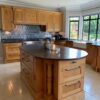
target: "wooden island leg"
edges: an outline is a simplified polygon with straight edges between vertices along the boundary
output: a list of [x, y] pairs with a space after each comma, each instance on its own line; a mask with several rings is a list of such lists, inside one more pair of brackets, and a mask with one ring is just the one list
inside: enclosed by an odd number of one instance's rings
[[53, 65], [51, 61], [47, 60], [45, 60], [44, 63], [44, 89], [45, 99], [48, 100], [52, 100], [53, 96]]

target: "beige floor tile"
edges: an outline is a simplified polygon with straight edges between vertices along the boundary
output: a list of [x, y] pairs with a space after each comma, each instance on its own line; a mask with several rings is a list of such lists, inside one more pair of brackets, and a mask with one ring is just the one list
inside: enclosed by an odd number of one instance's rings
[[[20, 77], [20, 63], [12, 63], [10, 64], [0, 64], [0, 100], [33, 100], [33, 97], [31, 95], [23, 82]], [[82, 92], [75, 94], [72, 96], [70, 96], [64, 99], [65, 100], [100, 100], [100, 73], [98, 73], [91, 69], [91, 66], [88, 65], [86, 66], [85, 77], [84, 92]]]

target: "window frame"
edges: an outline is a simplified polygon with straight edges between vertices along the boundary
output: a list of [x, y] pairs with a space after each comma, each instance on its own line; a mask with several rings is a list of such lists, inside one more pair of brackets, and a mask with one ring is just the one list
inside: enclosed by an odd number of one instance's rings
[[[69, 39], [71, 39], [71, 37], [70, 32], [70, 28], [71, 22], [78, 22], [78, 30], [77, 39], [72, 39], [73, 40], [78, 40], [79, 38], [79, 31], [80, 23], [80, 16], [70, 16], [69, 18]], [[70, 18], [72, 18], [73, 17], [78, 17], [79, 19], [79, 20], [70, 20]]]
[[[89, 25], [88, 36], [88, 41], [92, 41], [90, 39], [90, 33], [91, 35], [90, 31], [91, 27], [90, 29], [91, 23], [91, 21], [96, 20], [97, 20], [96, 29], [96, 36], [95, 41], [97, 41], [98, 37], [98, 32], [99, 26], [100, 22], [99, 24], [100, 14], [91, 14], [93, 15], [87, 15], [83, 16], [83, 23], [82, 36], [82, 40], [84, 41], [83, 35], [84, 37], [83, 33], [84, 29], [84, 21], [89, 21]], [[94, 19], [90, 19], [92, 18], [90, 17], [94, 15], [97, 15], [98, 17]], [[85, 16], [89, 16], [89, 19], [84, 19]]]

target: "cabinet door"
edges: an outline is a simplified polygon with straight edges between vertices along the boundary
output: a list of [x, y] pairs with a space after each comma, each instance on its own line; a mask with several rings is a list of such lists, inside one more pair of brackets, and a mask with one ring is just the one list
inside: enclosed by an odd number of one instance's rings
[[25, 24], [36, 24], [37, 23], [36, 14], [36, 10], [34, 9], [25, 9], [25, 13], [24, 20]]
[[4, 52], [5, 58], [4, 56], [5, 60], [6, 61], [19, 60], [20, 58], [20, 48], [21, 44], [19, 43], [14, 43], [10, 44], [4, 44]]
[[37, 21], [39, 25], [46, 25], [47, 21], [46, 23], [46, 13], [47, 15], [46, 11], [40, 10], [38, 10], [37, 13]]
[[46, 30], [49, 32], [54, 32], [54, 28], [53, 17], [53, 13], [52, 12], [48, 12], [46, 16], [47, 18], [46, 17], [47, 21], [47, 26]]
[[24, 9], [22, 8], [14, 8], [14, 23], [17, 24], [24, 24]]
[[53, 14], [54, 27], [55, 32], [59, 32], [62, 31], [63, 23], [62, 25], [63, 21], [63, 15], [60, 13], [58, 12]]
[[13, 28], [14, 27], [13, 22], [13, 11], [12, 7], [6, 6], [8, 7], [4, 6], [2, 7], [1, 8], [2, 21], [2, 30], [7, 31], [11, 31]]

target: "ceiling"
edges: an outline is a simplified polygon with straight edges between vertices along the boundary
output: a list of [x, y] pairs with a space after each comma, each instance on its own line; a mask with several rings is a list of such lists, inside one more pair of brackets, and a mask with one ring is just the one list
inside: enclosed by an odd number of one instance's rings
[[[44, 7], [55, 8], [66, 7], [68, 11], [69, 10], [74, 10], [72, 11], [77, 10], [81, 10], [88, 9], [96, 7], [100, 7], [100, 0], [17, 0], [13, 0], [13, 2], [16, 1], [15, 2], [28, 4], [29, 5], [36, 5]], [[7, 1], [12, 1], [12, 0], [4, 0]]]

